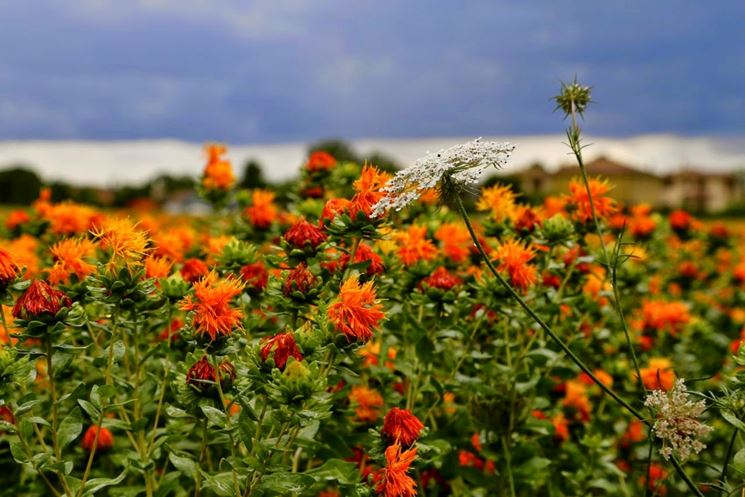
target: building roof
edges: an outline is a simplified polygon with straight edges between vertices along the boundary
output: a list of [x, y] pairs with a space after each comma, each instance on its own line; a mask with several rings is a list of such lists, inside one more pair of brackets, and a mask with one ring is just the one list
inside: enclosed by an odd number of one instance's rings
[[[620, 176], [640, 176], [651, 177], [656, 175], [635, 168], [631, 166], [608, 158], [604, 156], [601, 156], [596, 159], [585, 164], [588, 174], [607, 177]], [[556, 175], [575, 175], [579, 174], [579, 166], [575, 165], [564, 165], [557, 171]]]

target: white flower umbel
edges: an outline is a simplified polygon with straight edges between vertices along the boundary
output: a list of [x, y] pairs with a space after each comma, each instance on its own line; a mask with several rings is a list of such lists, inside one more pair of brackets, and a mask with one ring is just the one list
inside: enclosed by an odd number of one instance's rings
[[456, 185], [476, 184], [485, 170], [491, 167], [503, 169], [516, 145], [491, 141], [482, 142], [480, 138], [473, 141], [451, 147], [418, 159], [413, 166], [398, 172], [381, 190], [387, 194], [373, 208], [371, 216], [378, 217], [391, 209], [400, 210], [417, 199], [427, 190], [438, 186], [446, 175]]
[[672, 389], [668, 392], [656, 390], [648, 394], [645, 400], [645, 406], [652, 408], [655, 412], [657, 417], [651, 429], [659, 439], [663, 439], [663, 446], [660, 452], [668, 461], [673, 455], [685, 461], [693, 453], [697, 454], [707, 446], [698, 439], [705, 437], [712, 431], [711, 427], [698, 420], [705, 410], [706, 406], [704, 400], [694, 401], [689, 399], [689, 395], [683, 379], [678, 379]]

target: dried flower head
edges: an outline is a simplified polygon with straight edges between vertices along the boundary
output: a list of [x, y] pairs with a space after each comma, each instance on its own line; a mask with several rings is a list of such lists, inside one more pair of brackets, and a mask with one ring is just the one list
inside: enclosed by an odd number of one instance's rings
[[659, 439], [663, 439], [663, 446], [660, 452], [668, 461], [672, 455], [685, 460], [693, 453], [697, 454], [706, 447], [699, 439], [709, 434], [712, 428], [698, 420], [706, 409], [705, 400], [691, 401], [683, 379], [678, 379], [670, 391], [655, 390], [648, 394], [645, 400], [645, 406], [652, 408], [656, 413], [657, 417], [651, 429]]
[[428, 190], [442, 185], [443, 180], [448, 180], [449, 185], [462, 186], [477, 183], [484, 171], [490, 167], [502, 170], [515, 147], [513, 144], [476, 140], [448, 148], [435, 153], [431, 153], [417, 160], [414, 165], [397, 173], [381, 190], [386, 195], [373, 206], [371, 217], [379, 217], [391, 209], [400, 210], [417, 199]]

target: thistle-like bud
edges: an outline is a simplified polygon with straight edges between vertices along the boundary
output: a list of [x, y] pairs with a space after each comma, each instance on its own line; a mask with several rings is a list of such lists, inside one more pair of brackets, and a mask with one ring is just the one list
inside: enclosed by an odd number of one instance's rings
[[54, 318], [61, 309], [72, 305], [72, 301], [66, 294], [59, 290], [53, 288], [46, 282], [42, 280], [35, 280], [16, 302], [12, 312], [13, 317], [27, 321], [44, 318]]
[[577, 114], [582, 117], [584, 112], [591, 101], [591, 87], [582, 85], [578, 83], [575, 76], [574, 82], [566, 83], [562, 82], [560, 92], [554, 99], [556, 102], [556, 110], [560, 109], [564, 112], [565, 117], [573, 114]]

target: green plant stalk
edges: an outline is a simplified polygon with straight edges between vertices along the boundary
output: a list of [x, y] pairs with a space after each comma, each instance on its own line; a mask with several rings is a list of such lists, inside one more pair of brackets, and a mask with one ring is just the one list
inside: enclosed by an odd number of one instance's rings
[[93, 444], [90, 451], [84, 472], [81, 482], [79, 491], [77, 495], [82, 496], [85, 489], [85, 485], [88, 480], [97, 448], [97, 443], [99, 438], [101, 427], [103, 420], [104, 411], [102, 408], [96, 423], [97, 429], [94, 439]]
[[[532, 309], [495, 268], [480, 242], [476, 234], [467, 212], [459, 195], [455, 195], [455, 200], [473, 241], [490, 271], [505, 288], [511, 296], [525, 311], [557, 344], [568, 357], [598, 385], [600, 389], [631, 414], [650, 427], [650, 421], [646, 419], [635, 409], [610, 388], [603, 384], [584, 363], [564, 342]], [[705, 497], [685, 472], [676, 459], [672, 458], [673, 466], [692, 492], [698, 497]]]
[[[49, 489], [55, 497], [61, 497], [62, 495], [51, 482], [43, 472], [32, 459], [30, 463], [34, 469], [42, 478]], [[17, 436], [19, 441], [27, 453], [31, 453], [32, 452], [30, 447], [23, 437], [21, 436], [20, 432], [17, 432]], [[56, 472], [61, 481], [64, 476], [58, 472]]]
[[[738, 429], [735, 428], [729, 443], [725, 458], [722, 469], [720, 477], [720, 481], [723, 486], [726, 476], [729, 463], [736, 441], [738, 433]], [[726, 495], [726, 491], [723, 488], [722, 495]]]
[[[227, 430], [230, 442], [230, 448], [231, 456], [236, 460], [235, 443], [233, 433], [231, 416], [229, 404], [222, 389], [219, 363], [213, 354], [212, 359], [216, 373], [216, 380], [219, 397], [223, 411], [226, 415]], [[232, 479], [235, 491], [235, 495], [241, 495], [241, 490], [236, 470], [231, 463], [231, 469]]]
[[[52, 412], [52, 418], [51, 435], [53, 451], [57, 462], [62, 462], [61, 449], [59, 445], [57, 432], [58, 428], [58, 406], [54, 376], [52, 355], [53, 353], [51, 337], [46, 337], [45, 339], [47, 366], [47, 375], [49, 379], [50, 389], [50, 396]], [[64, 474], [58, 473], [59, 478], [63, 486], [66, 495], [73, 495], [66, 478]]]
[[597, 216], [593, 198], [582, 153], [582, 148], [579, 142], [581, 131], [577, 123], [575, 105], [572, 101], [572, 130], [567, 132], [570, 147], [575, 156], [579, 166], [584, 186], [587, 194], [591, 212], [596, 232], [599, 238], [603, 253], [605, 263], [610, 270], [614, 299], [614, 306], [621, 322], [627, 344], [637, 375], [637, 380], [640, 386], [640, 390], [646, 393], [646, 388], [642, 380], [641, 371], [637, 356], [631, 340], [629, 330], [621, 304], [620, 297], [617, 286], [616, 269], [616, 263], [620, 247], [620, 243], [616, 243], [616, 250], [614, 256], [614, 262], [611, 264], [605, 242], [604, 233]]

